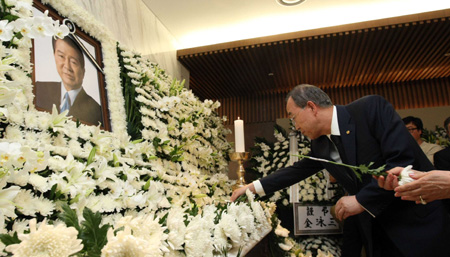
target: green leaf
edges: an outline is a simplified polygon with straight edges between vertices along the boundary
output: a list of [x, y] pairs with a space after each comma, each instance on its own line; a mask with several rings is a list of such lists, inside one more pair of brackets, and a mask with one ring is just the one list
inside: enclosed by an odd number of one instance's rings
[[89, 157], [88, 155], [87, 165], [90, 165], [93, 161], [97, 150], [97, 146], [94, 146], [90, 152]]
[[81, 229], [76, 211], [71, 209], [69, 205], [68, 204], [64, 204], [63, 203], [62, 208], [64, 212], [61, 212], [58, 216], [58, 218], [62, 220], [66, 225], [68, 227], [72, 227], [76, 228], [80, 235], [81, 231]]
[[131, 142], [133, 144], [137, 144], [143, 142], [141, 141], [145, 141], [142, 139], [138, 139]]
[[93, 213], [89, 208], [85, 208], [83, 212], [83, 216], [85, 220], [82, 223], [82, 232], [80, 238], [83, 240], [84, 248], [87, 252], [88, 256], [96, 257], [101, 255], [101, 250], [107, 242], [107, 232], [111, 225], [105, 225], [101, 226], [102, 217], [99, 212]]
[[150, 181], [154, 180], [153, 179], [151, 176], [143, 187], [143, 190], [147, 191], [149, 189], [150, 185]]
[[120, 165], [120, 163], [116, 154], [114, 152], [113, 154], [113, 161], [114, 167], [119, 167]]
[[7, 14], [9, 15], [4, 15], [6, 16], [2, 17], [2, 20], [8, 20], [9, 22], [14, 21], [20, 18], [19, 17], [19, 16], [14, 15], [10, 14]]
[[168, 212], [159, 220], [159, 224], [160, 224], [164, 226], [166, 225], [166, 221], [169, 214]]
[[19, 244], [21, 242], [18, 238], [17, 232], [14, 232], [13, 236], [12, 236], [8, 234], [0, 234], [0, 239], [2, 243], [6, 246], [14, 244]]

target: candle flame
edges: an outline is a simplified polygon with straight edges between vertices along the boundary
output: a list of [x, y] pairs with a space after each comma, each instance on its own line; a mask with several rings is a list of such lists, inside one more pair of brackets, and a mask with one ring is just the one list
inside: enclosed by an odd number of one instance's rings
[[240, 119], [239, 115], [238, 117], [238, 121]]

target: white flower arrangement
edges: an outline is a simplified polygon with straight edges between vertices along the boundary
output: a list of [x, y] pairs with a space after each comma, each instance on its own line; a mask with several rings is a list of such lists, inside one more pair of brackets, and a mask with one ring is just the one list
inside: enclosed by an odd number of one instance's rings
[[[274, 136], [277, 141], [272, 144], [263, 139], [257, 139], [251, 160], [252, 166], [252, 170], [258, 173], [262, 176], [266, 176], [280, 169], [289, 165], [289, 139], [284, 130], [280, 127], [276, 126], [274, 132]], [[321, 204], [335, 202], [341, 191], [339, 184], [329, 183], [326, 171], [321, 171], [298, 183], [298, 194], [300, 202], [307, 203]], [[314, 251], [314, 255], [309, 251], [305, 251], [305, 246], [301, 240], [306, 240], [310, 237], [301, 238], [299, 242], [288, 236], [289, 231], [279, 225], [275, 228], [276, 239], [273, 240], [277, 242], [278, 247], [292, 256], [340, 256], [340, 252], [338, 244], [333, 239], [333, 249], [328, 252], [323, 249], [318, 251]], [[290, 193], [290, 189], [283, 189], [272, 194], [266, 201], [276, 202], [279, 208], [282, 212], [291, 205], [289, 201]], [[310, 149], [310, 142], [304, 137], [300, 137], [298, 150], [300, 155], [305, 155], [309, 153]]]
[[[65, 256], [76, 254], [87, 256], [120, 256], [125, 253], [135, 256], [208, 256], [224, 255], [232, 249], [241, 247], [251, 240], [259, 240], [270, 227], [274, 206], [255, 201], [251, 196], [249, 203], [227, 203], [233, 182], [226, 175], [228, 153], [231, 148], [224, 137], [229, 131], [222, 125], [226, 117], [219, 118], [215, 111], [221, 104], [208, 100], [200, 101], [178, 81], [174, 80], [155, 64], [117, 45], [105, 28], [97, 23], [93, 17], [70, 0], [43, 0], [101, 42], [112, 132], [103, 131], [98, 127], [78, 124], [55, 110], [51, 114], [35, 110], [33, 103], [33, 87], [29, 75], [32, 67], [29, 59], [31, 44], [30, 37], [48, 34], [61, 37], [65, 35], [65, 28], [47, 18], [31, 18], [31, 1], [9, 1], [6, 10], [19, 17], [14, 21], [0, 22], [0, 28], [4, 28], [0, 46], [0, 123], [4, 129], [0, 142], [0, 180], [1, 184], [0, 197], [0, 225], [4, 237], [9, 237], [17, 244], [9, 244], [3, 254], [13, 253], [18, 256], [31, 256], [31, 252], [41, 251], [49, 257], [58, 252]], [[120, 77], [121, 71], [135, 88], [142, 118], [142, 140], [131, 141], [127, 131], [125, 102]], [[98, 245], [81, 245], [81, 241], [96, 234]], [[121, 58], [126, 63], [124, 70], [120, 70]], [[37, 228], [37, 220], [48, 219]], [[38, 248], [52, 242], [56, 243], [46, 248]], [[8, 38], [12, 47], [4, 47]], [[20, 31], [23, 38], [13, 36]]]

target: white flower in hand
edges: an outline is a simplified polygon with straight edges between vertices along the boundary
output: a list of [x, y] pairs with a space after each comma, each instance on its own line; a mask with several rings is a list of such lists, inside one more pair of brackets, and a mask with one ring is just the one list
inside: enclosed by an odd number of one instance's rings
[[410, 177], [411, 176], [409, 175], [414, 173], [412, 169], [412, 165], [409, 165], [403, 169], [400, 174], [400, 179], [398, 184], [400, 185], [400, 186], [408, 183], [414, 181], [414, 179]]

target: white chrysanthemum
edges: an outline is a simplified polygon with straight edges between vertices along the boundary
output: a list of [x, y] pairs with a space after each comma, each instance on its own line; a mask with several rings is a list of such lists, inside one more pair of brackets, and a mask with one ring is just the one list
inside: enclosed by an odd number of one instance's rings
[[29, 220], [23, 219], [15, 219], [12, 227], [12, 231], [17, 232], [19, 234], [23, 233], [28, 230], [29, 230]]
[[288, 237], [289, 235], [289, 230], [281, 226], [281, 222], [279, 220], [277, 226], [275, 230], [275, 234], [282, 237]]
[[329, 252], [325, 252], [327, 253], [320, 251], [322, 250], [318, 249], [317, 257], [333, 257], [333, 255]]
[[153, 251], [154, 249], [149, 248], [149, 243], [144, 239], [138, 237], [132, 236], [130, 227], [125, 227], [124, 231], [119, 231], [115, 237], [113, 229], [110, 229], [107, 234], [108, 242], [102, 250], [102, 257], [142, 257], [159, 256], [163, 255], [156, 255]]
[[210, 227], [206, 224], [208, 224], [200, 215], [196, 215], [190, 222], [187, 227], [185, 239], [185, 252], [187, 256], [194, 257], [213, 257], [213, 246]]
[[184, 222], [185, 208], [177, 207], [172, 207], [169, 212], [167, 219], [167, 227], [169, 230], [168, 239], [169, 245], [172, 249], [177, 250], [181, 250], [183, 249], [182, 245], [184, 244], [184, 239], [186, 231], [186, 226]]
[[21, 190], [17, 195], [14, 200], [14, 201], [18, 207], [18, 210], [25, 215], [34, 216], [39, 213], [45, 216], [52, 214], [55, 207], [55, 203], [54, 202], [43, 197], [44, 196], [37, 197], [29, 190]]
[[217, 242], [218, 250], [222, 250], [225, 249], [229, 250], [231, 245], [228, 244], [228, 238], [230, 239], [233, 246], [240, 246], [245, 242], [240, 242], [241, 232], [235, 218], [231, 215], [225, 212], [223, 212], [220, 220], [218, 224], [216, 225], [214, 235], [216, 241], [217, 236]]
[[22, 191], [20, 191], [17, 195], [14, 200], [17, 205], [20, 212], [26, 215], [30, 216], [34, 216], [35, 214], [35, 209], [33, 205], [33, 202], [34, 198], [30, 190]]
[[258, 224], [260, 226], [266, 227], [266, 226], [270, 225], [265, 215], [265, 214], [264, 210], [259, 202], [253, 202], [252, 201], [251, 206], [252, 209]]
[[30, 234], [19, 234], [18, 237], [22, 242], [19, 244], [7, 245], [6, 250], [13, 253], [17, 257], [43, 256], [54, 257], [58, 257], [69, 256], [78, 252], [83, 248], [81, 240], [77, 238], [78, 231], [72, 227], [67, 227], [64, 225], [60, 224], [56, 226], [47, 225], [45, 219], [36, 230], [36, 219], [32, 219], [29, 224], [30, 228]]
[[156, 254], [162, 255], [161, 249], [165, 251], [165, 245], [162, 243], [167, 239], [168, 235], [163, 231], [167, 228], [161, 226], [157, 217], [154, 216], [154, 214], [144, 215], [138, 216], [134, 218], [130, 216], [125, 217], [119, 220], [115, 227], [117, 228], [122, 227], [129, 227], [132, 231], [134, 236], [146, 240], [149, 245], [147, 247], [151, 249], [154, 255], [156, 256]]
[[28, 183], [32, 185], [34, 188], [35, 189], [41, 192], [45, 192], [51, 189], [51, 188], [48, 182], [48, 178], [40, 176], [41, 175], [36, 174], [32, 173], [34, 174], [30, 174]]
[[186, 256], [183, 252], [175, 250], [171, 250], [163, 255], [165, 256], [163, 257], [186, 257]]

